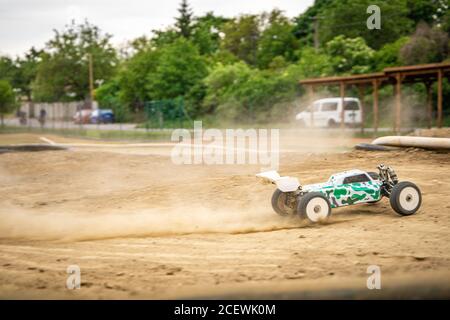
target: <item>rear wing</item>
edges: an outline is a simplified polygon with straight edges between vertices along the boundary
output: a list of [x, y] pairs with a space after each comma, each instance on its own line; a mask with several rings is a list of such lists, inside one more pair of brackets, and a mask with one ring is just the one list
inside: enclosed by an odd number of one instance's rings
[[280, 191], [285, 192], [292, 192], [298, 190], [301, 185], [298, 179], [294, 177], [285, 176], [283, 177], [279, 175], [277, 171], [266, 171], [268, 172], [263, 172], [256, 175], [256, 177], [261, 178], [263, 182], [267, 183], [271, 183], [275, 184]]

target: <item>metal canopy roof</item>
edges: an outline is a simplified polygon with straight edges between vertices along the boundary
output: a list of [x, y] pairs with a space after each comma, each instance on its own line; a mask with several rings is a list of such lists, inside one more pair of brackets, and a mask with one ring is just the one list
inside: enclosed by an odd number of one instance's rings
[[380, 82], [386, 81], [395, 82], [395, 77], [400, 74], [402, 78], [402, 82], [419, 82], [434, 81], [436, 80], [438, 71], [440, 71], [448, 77], [450, 74], [450, 63], [438, 63], [407, 66], [386, 68], [381, 72], [355, 75], [313, 78], [301, 80], [298, 83], [305, 85], [328, 85], [345, 83], [343, 84], [361, 84], [370, 83], [376, 80]]

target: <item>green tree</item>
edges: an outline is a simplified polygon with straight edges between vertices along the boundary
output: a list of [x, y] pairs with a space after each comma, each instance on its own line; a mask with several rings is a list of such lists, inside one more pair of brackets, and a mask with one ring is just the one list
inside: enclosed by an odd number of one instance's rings
[[416, 32], [411, 36], [409, 40], [402, 48], [400, 52], [401, 58], [404, 63], [408, 65], [437, 62], [441, 62], [447, 58], [449, 53], [449, 38], [447, 33], [437, 28], [430, 28], [425, 22], [418, 25]]
[[315, 18], [321, 16], [326, 7], [336, 0], [315, 0], [314, 5], [309, 7], [306, 11], [302, 13], [294, 19], [295, 26], [294, 24], [293, 32], [297, 38], [299, 38], [302, 45], [306, 45], [313, 46], [314, 24]]
[[36, 77], [38, 67], [41, 61], [42, 50], [36, 50], [33, 46], [25, 55], [23, 58], [16, 58], [17, 71], [14, 84], [14, 87], [20, 90], [20, 94], [26, 97], [28, 101], [32, 101], [32, 84]]
[[29, 102], [32, 98], [32, 90], [31, 85], [36, 76], [37, 67], [40, 62], [42, 51], [32, 48], [27, 52], [25, 53], [24, 57], [18, 57], [14, 60], [8, 57], [0, 57], [0, 79], [6, 80], [17, 90], [19, 95], [26, 97]]
[[210, 74], [205, 78], [204, 82], [207, 88], [206, 96], [204, 102], [206, 109], [211, 110], [215, 110], [220, 105], [225, 103], [233, 98], [234, 93], [239, 86], [243, 85], [251, 76], [252, 70], [249, 66], [241, 61], [233, 64], [227, 65], [217, 64]]
[[292, 61], [296, 55], [294, 53], [297, 48], [297, 41], [292, 31], [293, 30], [293, 26], [287, 17], [284, 16], [281, 11], [276, 9], [267, 14], [263, 14], [263, 20], [266, 20], [264, 24], [266, 26], [262, 33], [258, 44], [257, 63], [260, 68], [267, 68], [275, 57], [282, 57], [287, 61]]
[[198, 47], [200, 54], [205, 55], [210, 55], [216, 52], [219, 48], [221, 39], [220, 37], [222, 33], [223, 26], [229, 19], [219, 16], [215, 16], [212, 12], [208, 12], [203, 16], [195, 18], [191, 39], [192, 42]]
[[115, 51], [110, 42], [110, 35], [102, 33], [99, 28], [86, 21], [82, 24], [77, 25], [73, 22], [67, 26], [65, 30], [61, 32], [55, 30], [54, 38], [49, 41], [46, 46], [46, 50], [42, 55], [42, 60], [37, 69], [36, 81], [33, 84], [33, 91], [36, 99], [42, 101], [61, 101], [78, 100], [83, 99], [89, 96], [89, 87], [88, 54], [92, 55], [94, 70], [94, 79], [106, 81], [113, 76], [117, 62], [117, 56]]
[[119, 100], [123, 103], [127, 105], [132, 109], [137, 110], [142, 109], [145, 101], [151, 100], [154, 98], [151, 91], [146, 87], [147, 83], [147, 78], [150, 74], [154, 74], [158, 65], [161, 52], [162, 51], [150, 45], [138, 51], [138, 52], [128, 60], [124, 62], [118, 74], [118, 82], [120, 90], [118, 94]]
[[405, 44], [409, 41], [409, 37], [402, 37], [392, 43], [387, 43], [380, 49], [374, 53], [373, 64], [373, 71], [382, 71], [384, 68], [397, 66], [401, 66], [403, 63], [400, 56], [400, 51]]
[[103, 84], [95, 90], [95, 96], [96, 100], [98, 103], [100, 108], [111, 108], [111, 102], [115, 100], [118, 100], [118, 96], [120, 91], [119, 80], [115, 78]]
[[330, 57], [331, 66], [336, 74], [348, 73], [355, 74], [360, 73], [365, 73], [370, 71], [375, 51], [366, 45], [364, 39], [360, 37], [354, 38], [346, 38], [340, 35], [327, 43], [326, 48], [326, 52]]
[[179, 32], [174, 28], [170, 26], [169, 27], [163, 30], [152, 30], [153, 36], [151, 40], [152, 45], [157, 48], [160, 48], [173, 43], [177, 40], [180, 36]]
[[176, 18], [176, 22], [175, 25], [178, 30], [179, 34], [187, 39], [190, 38], [192, 31], [192, 18], [193, 14], [191, 9], [188, 4], [187, 0], [182, 0], [182, 1], [178, 10], [180, 16]]
[[1, 56], [0, 59], [0, 79], [9, 81], [10, 83], [14, 82], [15, 78], [16, 78], [17, 68], [14, 62], [14, 60], [9, 57], [5, 56]]
[[279, 102], [291, 100], [295, 95], [297, 86], [297, 82], [287, 77], [285, 73], [276, 73], [265, 70], [254, 69], [242, 62], [229, 65], [217, 65], [211, 72], [205, 80], [205, 84], [207, 88], [205, 103], [206, 107], [216, 110], [220, 116], [229, 119], [243, 121], [247, 120], [252, 121], [269, 121], [270, 112], [273, 105]]
[[13, 111], [16, 105], [15, 102], [15, 96], [12, 87], [8, 81], [4, 80], [0, 80], [0, 109], [1, 125], [3, 128], [4, 124], [4, 115]]
[[446, 14], [441, 18], [441, 22], [440, 29], [448, 34], [450, 33], [450, 10], [448, 10]]
[[99, 103], [100, 108], [105, 109], [112, 109], [115, 117], [115, 121], [121, 123], [127, 121], [129, 117], [129, 110], [124, 103], [121, 102], [119, 97], [120, 89], [119, 82], [117, 78], [113, 78], [113, 79], [104, 84], [101, 85], [95, 92], [96, 101]]
[[231, 20], [224, 25], [223, 31], [225, 35], [222, 44], [223, 48], [235, 55], [235, 56], [251, 65], [256, 65], [257, 59], [258, 42], [260, 37], [260, 17], [256, 15], [243, 15], [235, 19]]
[[183, 38], [177, 40], [172, 44], [161, 49], [160, 56], [157, 64], [155, 70], [147, 75], [147, 89], [153, 99], [171, 99], [187, 95], [192, 88], [207, 75], [207, 67], [204, 58], [200, 56], [197, 48], [189, 41]]
[[289, 65], [286, 70], [287, 73], [292, 80], [292, 81], [296, 81], [300, 79], [307, 78], [321, 77], [331, 75], [333, 72], [332, 66], [331, 59], [328, 55], [322, 52], [316, 52], [315, 48], [309, 47], [305, 47], [300, 51], [299, 55], [299, 59], [297, 63]]
[[407, 0], [408, 13], [408, 17], [415, 22], [416, 25], [422, 22], [432, 25], [440, 22], [448, 10], [448, 1], [444, 0]]
[[366, 12], [368, 6], [374, 4], [373, 0], [341, 0], [334, 1], [324, 8], [323, 12], [319, 15], [319, 38], [322, 45], [339, 35], [343, 35], [347, 38], [353, 38], [362, 37], [371, 48], [378, 49], [387, 43], [393, 42], [402, 36], [407, 35], [413, 30], [414, 23], [408, 16], [408, 9], [406, 0], [398, 0], [394, 1], [388, 0], [380, 0], [375, 3], [381, 10], [381, 29], [377, 29], [371, 30], [367, 28], [366, 21], [369, 16]]

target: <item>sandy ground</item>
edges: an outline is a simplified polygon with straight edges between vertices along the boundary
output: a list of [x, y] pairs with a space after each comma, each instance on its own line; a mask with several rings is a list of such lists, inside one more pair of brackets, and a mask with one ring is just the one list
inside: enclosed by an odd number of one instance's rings
[[[309, 137], [282, 140], [280, 166], [281, 174], [298, 176], [303, 184], [326, 181], [332, 173], [354, 168], [373, 171], [379, 162], [394, 166], [401, 180], [410, 180], [419, 185], [423, 193], [423, 207], [414, 216], [402, 217], [395, 214], [386, 199], [376, 205], [361, 205], [336, 209], [327, 224], [312, 225], [298, 220], [278, 217], [271, 209], [270, 202], [273, 186], [260, 184], [254, 176], [261, 168], [255, 165], [174, 165], [169, 156], [170, 148], [74, 148], [67, 151], [55, 151], [0, 154], [0, 298], [66, 298], [70, 299], [115, 298], [195, 298], [210, 297], [243, 298], [377, 298], [450, 297], [450, 159], [449, 154], [411, 149], [400, 152], [367, 152], [350, 150], [355, 143], [368, 141], [341, 136], [327, 137]], [[382, 290], [366, 289], [367, 269], [371, 265], [379, 265], [382, 275]], [[81, 290], [68, 290], [66, 286], [68, 265], [78, 265], [81, 270]], [[39, 135], [0, 135], [0, 144], [39, 142]], [[54, 136], [45, 136], [57, 142], [82, 141]]]

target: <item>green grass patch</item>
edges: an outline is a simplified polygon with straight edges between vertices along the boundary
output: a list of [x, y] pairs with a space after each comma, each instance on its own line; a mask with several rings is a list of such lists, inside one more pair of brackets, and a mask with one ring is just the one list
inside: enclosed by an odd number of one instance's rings
[[171, 130], [151, 130], [147, 131], [143, 130], [107, 130], [85, 129], [59, 129], [41, 128], [5, 126], [0, 128], [0, 134], [5, 133], [23, 133], [46, 134], [51, 134], [64, 136], [104, 140], [135, 140], [158, 141], [169, 141], [171, 137]]

